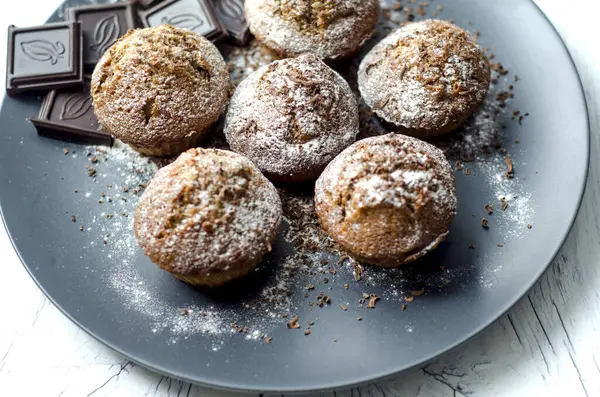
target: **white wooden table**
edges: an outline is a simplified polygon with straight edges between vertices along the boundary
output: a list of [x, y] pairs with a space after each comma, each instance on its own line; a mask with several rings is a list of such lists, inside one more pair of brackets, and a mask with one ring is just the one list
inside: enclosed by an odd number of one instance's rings
[[[348, 396], [600, 396], [600, 209], [600, 51], [600, 23], [597, 16], [600, 11], [598, 0], [536, 0], [562, 34], [577, 65], [586, 92], [592, 127], [592, 152], [589, 179], [582, 207], [570, 236], [550, 269], [532, 291], [509, 312], [480, 335], [442, 356], [426, 367], [412, 370], [392, 380], [336, 394]], [[230, 393], [212, 391], [163, 377], [136, 365], [92, 339], [63, 315], [46, 299], [27, 274], [13, 250], [4, 229], [0, 228], [0, 396], [72, 397], [87, 396], [135, 397], [148, 396], [230, 396]], [[0, 33], [11, 23], [20, 26], [39, 24], [58, 6], [61, 0], [2, 0], [0, 7]], [[5, 57], [6, 45], [3, 39], [0, 54]]]

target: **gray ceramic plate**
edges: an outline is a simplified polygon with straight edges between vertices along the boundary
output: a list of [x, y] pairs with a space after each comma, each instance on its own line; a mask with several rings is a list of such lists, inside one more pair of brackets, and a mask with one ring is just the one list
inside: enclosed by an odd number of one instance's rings
[[[302, 330], [286, 330], [285, 320], [261, 319], [265, 314], [243, 306], [251, 300], [252, 286], [234, 299], [194, 290], [154, 267], [132, 244], [126, 220], [119, 220], [120, 229], [101, 215], [116, 209], [98, 209], [101, 191], [118, 198], [106, 184], [125, 185], [125, 166], [113, 155], [99, 166], [95, 184], [83, 167], [90, 162], [81, 147], [39, 137], [26, 117], [38, 114], [40, 98], [29, 96], [5, 98], [0, 117], [0, 200], [4, 221], [19, 256], [38, 285], [65, 314], [93, 336], [138, 363], [168, 375], [209, 386], [246, 391], [310, 391], [345, 387], [389, 376], [426, 361], [467, 340], [497, 319], [526, 293], [548, 266], [565, 238], [576, 214], [584, 188], [589, 152], [589, 135], [585, 101], [577, 72], [559, 36], [538, 8], [529, 0], [449, 0], [436, 3], [444, 6], [440, 16], [468, 28], [480, 30], [482, 46], [488, 46], [511, 72], [520, 76], [510, 108], [530, 113], [520, 125], [505, 115], [504, 142], [517, 167], [514, 181], [503, 181], [503, 158], [495, 155], [468, 165], [473, 174], [457, 173], [460, 209], [446, 244], [415, 266], [385, 274], [369, 268], [361, 282], [354, 281], [350, 270], [341, 266], [328, 284], [318, 283], [314, 292], [324, 290], [331, 298], [331, 307], [311, 310], [300, 287], [311, 280], [322, 281], [323, 276], [298, 275], [289, 311], [300, 316]], [[245, 334], [223, 333], [223, 322], [233, 318], [241, 325], [263, 325], [262, 331], [273, 338], [271, 344], [247, 339]], [[179, 321], [173, 311], [190, 306], [226, 313], [225, 317]], [[276, 277], [282, 256], [289, 252], [289, 244], [280, 241], [269, 259], [270, 269], [260, 274], [267, 278]], [[382, 297], [375, 311], [357, 307], [362, 292], [375, 293]], [[488, 231], [482, 229], [480, 223], [486, 202], [495, 204]], [[425, 293], [401, 311], [402, 297], [423, 286]], [[498, 201], [500, 195], [506, 195], [510, 206], [503, 212]], [[309, 336], [302, 335], [308, 321], [316, 321]], [[80, 222], [91, 230], [78, 231]], [[348, 311], [339, 310], [338, 304], [348, 305]], [[63, 155], [63, 147], [70, 148], [70, 155]]]

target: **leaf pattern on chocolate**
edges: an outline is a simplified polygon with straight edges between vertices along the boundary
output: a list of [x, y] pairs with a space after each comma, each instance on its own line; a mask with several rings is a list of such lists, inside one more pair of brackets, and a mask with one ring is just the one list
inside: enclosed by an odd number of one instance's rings
[[57, 63], [58, 59], [63, 58], [65, 51], [64, 45], [58, 41], [55, 44], [45, 40], [31, 40], [33, 41], [21, 42], [21, 48], [23, 53], [31, 59], [36, 61], [45, 62], [49, 61], [53, 65]]
[[190, 30], [194, 30], [199, 28], [204, 25], [204, 21], [197, 15], [191, 14], [185, 13], [187, 14], [181, 14], [170, 17], [164, 16], [161, 21], [163, 23]]
[[74, 93], [67, 98], [63, 104], [62, 109], [60, 116], [60, 120], [72, 120], [77, 119], [81, 117], [87, 113], [90, 109], [92, 105], [91, 96], [87, 93]]
[[245, 21], [244, 13], [243, 8], [243, 0], [221, 0], [217, 2], [217, 9], [220, 14], [226, 18], [229, 18], [233, 21], [239, 23], [244, 23]]
[[118, 17], [117, 15], [110, 15], [98, 21], [94, 31], [94, 43], [90, 45], [91, 49], [96, 51], [100, 57], [110, 48], [119, 37], [121, 28]]

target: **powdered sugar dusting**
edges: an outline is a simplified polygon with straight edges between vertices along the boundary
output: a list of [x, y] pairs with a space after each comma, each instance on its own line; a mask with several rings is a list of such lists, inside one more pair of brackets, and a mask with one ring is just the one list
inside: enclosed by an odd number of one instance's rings
[[[216, 47], [208, 40], [192, 32], [167, 25], [130, 31], [105, 53], [98, 63], [92, 76], [91, 89], [95, 113], [104, 130], [124, 141], [135, 146], [140, 152], [163, 156], [177, 154], [195, 143], [194, 139], [206, 133], [211, 125], [219, 118], [226, 108], [231, 86], [224, 59]], [[175, 70], [177, 78], [172, 76]]]
[[344, 79], [313, 55], [309, 54], [297, 58], [277, 61], [262, 67], [251, 75], [238, 86], [231, 101], [227, 115], [224, 131], [232, 150], [248, 156], [263, 171], [274, 177], [311, 180], [342, 150], [353, 142], [358, 134], [359, 126], [356, 101], [350, 88]]
[[195, 282], [208, 284], [222, 284], [230, 273], [233, 277], [245, 274], [255, 266], [270, 249], [277, 232], [281, 217], [281, 207], [280, 200], [274, 187], [247, 158], [228, 151], [216, 149], [190, 149], [181, 155], [172, 163], [157, 172], [138, 204], [135, 217], [135, 231], [139, 242], [148, 256], [156, 263], [181, 277], [200, 278]]
[[422, 22], [415, 22], [397, 29], [377, 44], [365, 57], [361, 63], [358, 73], [358, 84], [364, 101], [380, 117], [389, 123], [411, 129], [422, 130], [424, 135], [439, 135], [438, 131], [447, 132], [457, 127], [484, 99], [488, 90], [490, 75], [489, 64], [483, 52], [466, 32], [444, 21], [430, 20]]
[[379, 7], [379, 0], [323, 0], [319, 1], [303, 0], [245, 0], [245, 13], [251, 32], [266, 46], [272, 50], [284, 56], [294, 56], [308, 52], [312, 52], [323, 59], [333, 59], [353, 53], [370, 37], [377, 22]]
[[[147, 331], [163, 336], [166, 343], [179, 343], [198, 334], [210, 335], [208, 351], [217, 351], [233, 337], [255, 343], [285, 327], [291, 315], [307, 308], [314, 309], [310, 318], [301, 317], [302, 326], [318, 317], [325, 318], [326, 302], [323, 308], [318, 307], [318, 296], [324, 293], [332, 296], [331, 310], [339, 310], [337, 304], [344, 304], [366, 316], [377, 311], [358, 308], [359, 301], [353, 302], [343, 287], [358, 294], [371, 292], [375, 287], [382, 304], [408, 304], [408, 310], [414, 310], [406, 300], [414, 290], [445, 291], [451, 288], [494, 288], [496, 276], [502, 271], [502, 248], [467, 262], [448, 263], [419, 264], [419, 268], [382, 269], [360, 265], [346, 258], [339, 248], [321, 229], [315, 216], [313, 196], [280, 190], [284, 211], [284, 226], [273, 251], [285, 252], [283, 257], [268, 257], [259, 271], [243, 281], [242, 286], [260, 281], [255, 293], [239, 296], [224, 303], [209, 298], [205, 291], [193, 291], [190, 295], [178, 300], [173, 298], [190, 289], [145, 259], [133, 235], [133, 211], [146, 184], [159, 167], [168, 162], [145, 159], [118, 142], [112, 149], [87, 148], [100, 159], [97, 164], [91, 164], [98, 173], [93, 181], [107, 185], [104, 198], [89, 187], [83, 189], [77, 197], [91, 207], [93, 218], [81, 222], [89, 242], [83, 249], [103, 253], [106, 258], [101, 267], [89, 266], [86, 271], [101, 272], [114, 298], [133, 314], [138, 314], [146, 320]], [[472, 117], [460, 131], [445, 142], [435, 142], [453, 162], [460, 161], [460, 172], [472, 171], [472, 175], [462, 175], [463, 178], [481, 178], [481, 189], [489, 189], [489, 201], [495, 208], [489, 222], [507, 231], [503, 243], [526, 237], [528, 223], [534, 224], [536, 214], [526, 187], [526, 182], [520, 178], [519, 169], [526, 165], [515, 161], [516, 172], [513, 179], [505, 178], [505, 154], [500, 151], [504, 140], [502, 126], [507, 120], [509, 112], [497, 104], [495, 97], [513, 81], [502, 77], [491, 88], [488, 98], [482, 109]], [[232, 50], [229, 63], [232, 79], [237, 82], [261, 66], [272, 62], [271, 56], [259, 51], [254, 41], [250, 46]], [[380, 134], [385, 132], [363, 106], [361, 118], [361, 137]], [[361, 57], [357, 57], [350, 66], [339, 71], [356, 91], [356, 67]], [[423, 174], [415, 173], [404, 176], [407, 185], [425, 179]], [[466, 250], [470, 241], [451, 235], [454, 247], [460, 245]], [[502, 212], [499, 199], [506, 196], [508, 207]], [[413, 324], [407, 322], [405, 332], [420, 331]], [[210, 141], [211, 146], [226, 147], [225, 143]], [[398, 27], [387, 19], [379, 25]], [[478, 247], [473, 251], [473, 258], [481, 253]], [[429, 257], [435, 263], [436, 253], [432, 253]]]
[[323, 228], [355, 256], [367, 262], [382, 265], [399, 264], [416, 259], [439, 244], [446, 234], [455, 214], [456, 208], [455, 177], [450, 166], [440, 150], [431, 145], [417, 139], [400, 135], [389, 134], [383, 136], [364, 139], [352, 145], [331, 162], [316, 183], [315, 194], [316, 209]]

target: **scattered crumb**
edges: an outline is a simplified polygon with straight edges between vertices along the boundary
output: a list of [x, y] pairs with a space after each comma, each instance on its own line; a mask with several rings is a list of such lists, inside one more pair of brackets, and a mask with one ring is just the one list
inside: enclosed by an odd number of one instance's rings
[[513, 164], [511, 159], [510, 156], [506, 156], [506, 163], [507, 167], [506, 176], [510, 179], [512, 179], [514, 176]]
[[374, 309], [377, 301], [379, 300], [379, 297], [377, 295], [373, 294], [371, 294], [369, 300], [369, 301], [366, 307], [368, 309]]
[[299, 316], [295, 315], [291, 320], [287, 322], [287, 327], [290, 329], [296, 329], [300, 328], [299, 320]]

